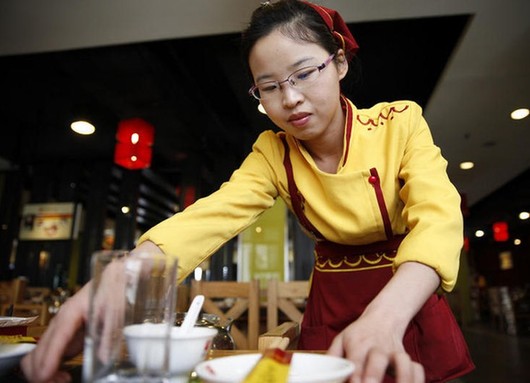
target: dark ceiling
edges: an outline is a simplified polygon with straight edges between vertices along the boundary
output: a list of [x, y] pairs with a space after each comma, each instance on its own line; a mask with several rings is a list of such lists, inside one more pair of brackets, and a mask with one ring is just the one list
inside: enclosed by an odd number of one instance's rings
[[[201, 173], [202, 181], [215, 188], [239, 165], [258, 133], [274, 126], [256, 110], [257, 102], [246, 94], [250, 83], [239, 55], [239, 34], [226, 34], [215, 36], [181, 39], [60, 52], [0, 57], [0, 69], [3, 75], [3, 92], [5, 96], [2, 106], [6, 130], [0, 145], [0, 156], [14, 164], [39, 162], [58, 158], [82, 160], [112, 158], [118, 120], [131, 117], [143, 117], [155, 126], [154, 160], [151, 169], [176, 187], [181, 181], [182, 168], [192, 163], [195, 171]], [[359, 55], [362, 67], [362, 79], [345, 90], [359, 107], [368, 106], [380, 101], [411, 99], [425, 107], [443, 69], [468, 20], [467, 15], [354, 24], [350, 26], [361, 47]], [[81, 137], [69, 130], [69, 122], [82, 116], [96, 125], [97, 131], [93, 136]], [[447, 31], [442, 36], [438, 30]]]
[[[217, 35], [47, 53], [0, 57], [3, 98], [0, 108], [4, 121], [3, 137], [0, 143], [0, 158], [7, 161], [6, 168], [58, 160], [87, 161], [112, 159], [117, 125], [120, 120], [131, 117], [143, 117], [155, 126], [154, 156], [151, 170], [177, 190], [187, 175], [194, 173], [198, 190], [205, 194], [217, 188], [239, 164], [250, 149], [253, 141], [262, 130], [274, 128], [266, 117], [257, 112], [257, 102], [246, 94], [250, 83], [239, 55], [239, 34], [223, 34]], [[411, 99], [425, 107], [453, 51], [470, 20], [469, 14], [448, 16], [394, 20], [349, 24], [360, 45], [361, 80], [344, 91], [358, 107], [366, 107], [380, 101]], [[69, 129], [69, 122], [82, 116], [96, 125], [96, 134], [87, 137], [78, 136]], [[530, 199], [528, 192], [520, 198]], [[506, 203], [514, 202], [506, 197]]]

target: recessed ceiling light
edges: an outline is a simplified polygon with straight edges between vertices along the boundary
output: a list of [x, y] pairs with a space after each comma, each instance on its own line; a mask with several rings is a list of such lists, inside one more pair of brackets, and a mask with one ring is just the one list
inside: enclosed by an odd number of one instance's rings
[[479, 230], [475, 231], [475, 237], [479, 238], [484, 236], [485, 234], [486, 233], [482, 230]]
[[94, 133], [95, 131], [95, 126], [90, 123], [89, 122], [80, 120], [81, 121], [76, 121], [72, 122], [70, 128], [75, 132], [82, 135], [90, 135]]
[[460, 166], [460, 169], [464, 170], [468, 170], [473, 168], [474, 167], [474, 163], [470, 161], [464, 161], [466, 162], [461, 162], [459, 166]]
[[515, 120], [519, 120], [524, 118], [528, 116], [530, 114], [530, 110], [527, 108], [521, 108], [516, 110], [515, 110], [510, 114], [511, 118]]
[[522, 242], [521, 239], [516, 238], [513, 243], [515, 244], [513, 245], [519, 246], [517, 245], [521, 245]]
[[524, 211], [523, 211], [519, 213], [519, 219], [524, 220], [526, 220], [530, 218], [530, 212]]

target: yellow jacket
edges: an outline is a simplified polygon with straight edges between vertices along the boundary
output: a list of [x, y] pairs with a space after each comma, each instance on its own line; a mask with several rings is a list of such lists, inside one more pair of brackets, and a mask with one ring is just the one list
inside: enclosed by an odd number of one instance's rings
[[[320, 171], [307, 151], [292, 136], [287, 136], [296, 184], [305, 199], [305, 215], [327, 240], [343, 244], [365, 244], [386, 239], [380, 209], [372, 186], [368, 181], [371, 168], [377, 168], [394, 235], [409, 232], [400, 246], [393, 265], [394, 269], [405, 261], [418, 261], [431, 267], [441, 276], [441, 287], [448, 292], [453, 288], [457, 277], [460, 252], [463, 240], [463, 223], [460, 207], [460, 196], [446, 174], [447, 163], [438, 147], [434, 145], [430, 131], [419, 106], [411, 101], [399, 101], [391, 103], [380, 103], [369, 109], [357, 109], [352, 103], [351, 136], [348, 141], [346, 132], [343, 159], [336, 175]], [[257, 139], [251, 152], [231, 177], [219, 190], [152, 228], [140, 238], [140, 242], [149, 240], [160, 246], [165, 253], [179, 257], [179, 280], [183, 279], [208, 256], [255, 221], [262, 212], [273, 205], [279, 195], [291, 209], [285, 170], [283, 164], [284, 148], [278, 132], [265, 131]]]

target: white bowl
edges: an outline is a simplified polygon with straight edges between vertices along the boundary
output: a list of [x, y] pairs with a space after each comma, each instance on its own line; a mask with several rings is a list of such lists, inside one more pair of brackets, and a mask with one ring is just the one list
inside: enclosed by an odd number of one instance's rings
[[23, 356], [35, 348], [36, 346], [35, 344], [27, 343], [19, 343], [17, 344], [0, 344], [0, 376], [1, 376], [7, 373], [19, 363]]
[[[180, 327], [172, 326], [171, 331], [171, 341], [169, 369], [171, 376], [187, 376], [199, 362], [203, 361], [209, 349], [213, 339], [217, 333], [216, 329], [201, 327], [193, 327], [185, 334], [180, 333]], [[126, 326], [124, 332], [131, 362], [140, 368], [149, 371], [160, 371], [163, 366], [163, 341], [166, 328], [164, 324], [154, 324], [147, 323], [141, 324]]]
[[[342, 383], [354, 372], [354, 365], [351, 361], [341, 358], [328, 355], [298, 352], [293, 354], [289, 371], [288, 383]], [[195, 370], [200, 379], [205, 383], [241, 383], [261, 357], [263, 354], [244, 354], [213, 359], [201, 362], [196, 366]]]

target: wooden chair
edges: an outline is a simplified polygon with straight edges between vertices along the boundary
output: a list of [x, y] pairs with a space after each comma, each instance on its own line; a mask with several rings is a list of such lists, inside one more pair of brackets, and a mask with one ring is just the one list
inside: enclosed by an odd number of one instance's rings
[[271, 348], [291, 349], [295, 349], [297, 344], [298, 338], [300, 334], [300, 322], [285, 322], [280, 325], [260, 335], [258, 339], [258, 350], [262, 351]]
[[257, 349], [258, 343], [259, 323], [259, 283], [257, 279], [249, 282], [223, 281], [198, 281], [192, 280], [190, 298], [192, 299], [197, 295], [205, 295], [203, 311], [207, 313], [218, 315], [222, 323], [227, 321], [230, 318], [235, 321], [247, 315], [246, 325], [242, 325], [234, 323], [231, 328], [231, 334], [234, 339], [237, 349], [249, 349], [253, 350]]
[[11, 281], [0, 281], [0, 305], [9, 304], [11, 304], [13, 299], [13, 294], [11, 286]]
[[51, 290], [49, 287], [27, 286], [24, 292], [24, 303], [41, 303], [46, 302], [50, 298], [51, 294]]
[[300, 323], [303, 315], [303, 311], [305, 307], [305, 302], [309, 293], [309, 281], [279, 281], [274, 279], [268, 281], [267, 294], [267, 332], [278, 326], [278, 321], [279, 313], [283, 313], [290, 321]]
[[27, 280], [24, 278], [16, 278], [7, 283], [3, 283], [0, 287], [0, 315], [9, 315], [21, 317], [29, 317], [38, 316], [38, 318], [28, 326], [47, 326], [50, 319], [50, 312], [49, 314], [47, 299], [52, 289], [44, 287], [33, 287], [27, 286]]
[[[267, 288], [267, 332], [260, 335], [258, 341], [258, 349], [262, 350], [275, 347], [286, 348], [295, 348], [300, 331], [300, 323], [301, 323], [306, 300], [309, 293], [309, 281], [287, 281], [269, 280]], [[278, 325], [278, 318], [280, 313], [287, 317], [288, 321]]]
[[0, 282], [0, 304], [4, 305], [8, 305], [20, 302], [22, 302], [24, 298], [24, 292], [26, 287], [27, 281], [25, 278], [15, 278], [8, 281], [4, 281]]
[[178, 313], [182, 313], [187, 311], [189, 307], [190, 301], [190, 285], [181, 284], [177, 286], [177, 293], [176, 312]]

